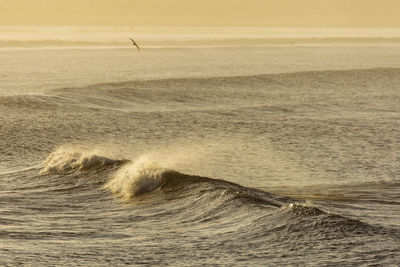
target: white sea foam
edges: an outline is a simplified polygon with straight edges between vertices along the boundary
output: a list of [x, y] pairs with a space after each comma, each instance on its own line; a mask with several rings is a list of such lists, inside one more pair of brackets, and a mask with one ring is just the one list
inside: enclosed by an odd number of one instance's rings
[[44, 167], [40, 173], [42, 174], [61, 173], [65, 173], [73, 171], [79, 171], [92, 169], [110, 165], [117, 163], [119, 161], [102, 156], [100, 150], [81, 150], [76, 147], [60, 147], [55, 151], [50, 154], [47, 158], [44, 163]]
[[133, 162], [124, 166], [117, 172], [114, 175], [111, 179], [105, 186], [106, 189], [108, 189], [118, 196], [125, 200], [129, 200], [131, 198], [153, 190], [162, 185], [163, 181], [163, 177], [162, 175], [166, 169], [160, 167], [156, 164], [147, 156], [142, 156]]

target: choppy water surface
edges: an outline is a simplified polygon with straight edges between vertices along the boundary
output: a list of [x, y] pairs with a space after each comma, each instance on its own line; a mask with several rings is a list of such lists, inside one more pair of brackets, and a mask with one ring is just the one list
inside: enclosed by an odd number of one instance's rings
[[128, 49], [44, 49], [0, 51], [0, 113], [0, 265], [62, 266], [177, 265], [193, 266], [205, 265], [398, 265], [400, 261], [400, 50], [394, 46], [316, 46], [312, 47], [203, 48], [146, 49], [139, 55]]

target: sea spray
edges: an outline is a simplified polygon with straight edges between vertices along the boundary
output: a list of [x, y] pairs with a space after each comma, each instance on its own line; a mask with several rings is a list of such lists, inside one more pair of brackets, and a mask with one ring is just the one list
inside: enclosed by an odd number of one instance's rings
[[149, 192], [161, 186], [164, 183], [163, 174], [167, 169], [160, 167], [152, 161], [150, 159], [148, 156], [142, 156], [136, 160], [124, 166], [114, 174], [114, 175], [104, 187], [109, 190], [118, 196], [122, 199], [127, 201], [132, 198], [139, 195]]

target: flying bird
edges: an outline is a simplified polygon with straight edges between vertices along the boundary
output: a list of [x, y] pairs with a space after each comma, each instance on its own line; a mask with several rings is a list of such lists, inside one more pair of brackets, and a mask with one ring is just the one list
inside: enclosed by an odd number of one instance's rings
[[131, 38], [129, 38], [132, 42], [132, 43], [134, 47], [135, 45], [140, 53], [140, 48], [136, 42]]

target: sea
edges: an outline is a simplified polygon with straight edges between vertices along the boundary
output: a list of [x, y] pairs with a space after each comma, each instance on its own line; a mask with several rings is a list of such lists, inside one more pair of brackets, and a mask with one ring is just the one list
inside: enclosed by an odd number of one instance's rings
[[[400, 29], [388, 28], [336, 29], [131, 27], [0, 27], [0, 266], [348, 266], [400, 266]], [[134, 38], [141, 50], [133, 46], [129, 38]]]

